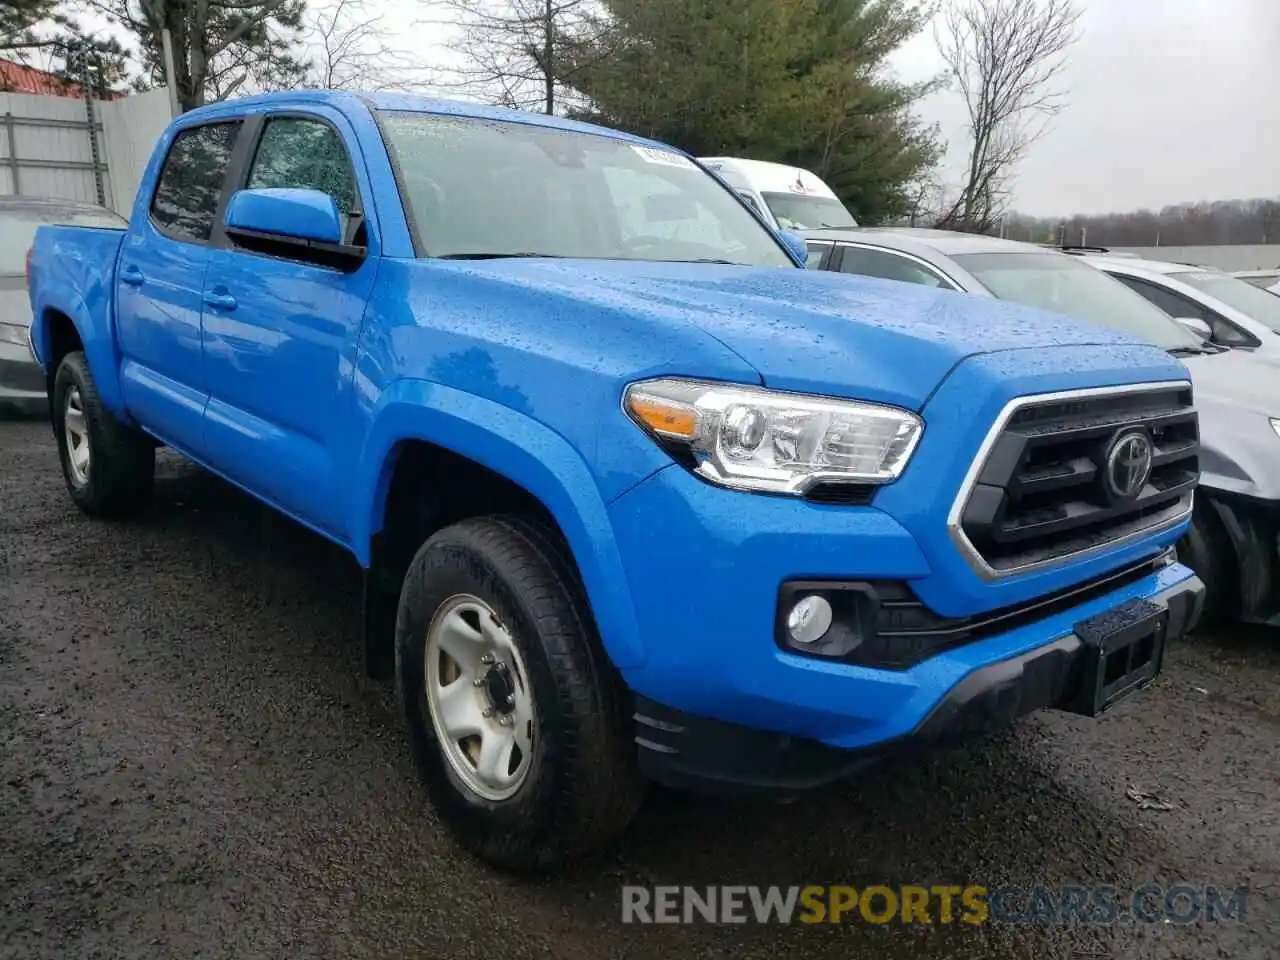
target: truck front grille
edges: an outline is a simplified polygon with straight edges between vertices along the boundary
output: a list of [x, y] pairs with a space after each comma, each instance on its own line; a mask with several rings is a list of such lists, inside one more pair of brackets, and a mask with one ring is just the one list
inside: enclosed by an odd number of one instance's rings
[[1007, 406], [990, 434], [951, 512], [950, 527], [953, 540], [982, 576], [998, 577], [1078, 556], [1173, 525], [1188, 514], [1199, 475], [1198, 426], [1190, 384], [1182, 382], [1023, 398]]

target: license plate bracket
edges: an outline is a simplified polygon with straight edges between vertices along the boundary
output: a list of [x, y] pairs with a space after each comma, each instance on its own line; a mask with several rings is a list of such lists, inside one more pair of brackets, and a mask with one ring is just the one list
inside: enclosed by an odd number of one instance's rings
[[1161, 670], [1167, 633], [1168, 608], [1144, 599], [1134, 599], [1076, 624], [1073, 630], [1083, 643], [1076, 689], [1063, 706], [1067, 711], [1091, 717], [1100, 715], [1122, 700], [1151, 683]]

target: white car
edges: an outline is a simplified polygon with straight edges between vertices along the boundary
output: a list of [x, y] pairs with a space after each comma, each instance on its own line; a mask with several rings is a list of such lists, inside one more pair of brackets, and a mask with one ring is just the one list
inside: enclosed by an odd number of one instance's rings
[[1280, 296], [1280, 267], [1275, 269], [1238, 271], [1233, 272], [1233, 276]]
[[1249, 349], [1280, 359], [1280, 297], [1223, 271], [1195, 265], [1086, 253], [1081, 258], [1119, 280], [1206, 339], [1222, 346]]
[[698, 158], [699, 162], [722, 179], [773, 228], [790, 231], [810, 229], [856, 227], [856, 221], [831, 188], [812, 172], [796, 167], [770, 162], [724, 157]]

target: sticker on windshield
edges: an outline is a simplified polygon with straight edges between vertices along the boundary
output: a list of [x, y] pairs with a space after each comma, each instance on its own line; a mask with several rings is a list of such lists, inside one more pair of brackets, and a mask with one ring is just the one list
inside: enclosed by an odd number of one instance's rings
[[631, 145], [632, 149], [641, 157], [650, 163], [688, 169], [694, 168], [694, 164], [687, 158], [667, 150], [662, 150], [636, 145]]

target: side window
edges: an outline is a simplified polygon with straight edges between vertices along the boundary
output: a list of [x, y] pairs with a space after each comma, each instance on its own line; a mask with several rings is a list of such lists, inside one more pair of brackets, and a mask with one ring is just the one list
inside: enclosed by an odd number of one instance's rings
[[337, 132], [327, 124], [318, 120], [292, 117], [280, 117], [267, 120], [250, 169], [247, 188], [295, 188], [319, 190], [333, 197], [344, 220], [356, 209], [356, 187], [351, 163], [346, 148]]
[[1253, 336], [1239, 328], [1212, 310], [1183, 295], [1149, 282], [1117, 274], [1110, 274], [1138, 293], [1173, 318], [1199, 318], [1209, 325], [1214, 343], [1230, 347], [1257, 346], [1258, 342]]
[[841, 272], [863, 275], [947, 289], [954, 289], [939, 274], [907, 258], [891, 252], [860, 247], [844, 246], [839, 267]]
[[217, 212], [218, 203], [239, 123], [216, 123], [190, 128], [182, 131], [176, 136], [162, 167], [151, 206], [151, 219], [165, 233], [175, 239], [193, 242], [204, 242], [209, 239]]

